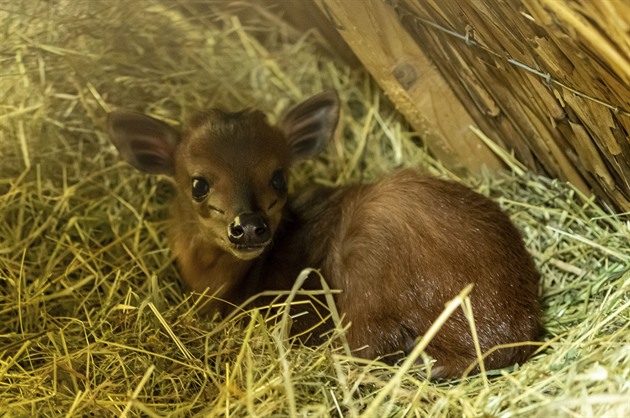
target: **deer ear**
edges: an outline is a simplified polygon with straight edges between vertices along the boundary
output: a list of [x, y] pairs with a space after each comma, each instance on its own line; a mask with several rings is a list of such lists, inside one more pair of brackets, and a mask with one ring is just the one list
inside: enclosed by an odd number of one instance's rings
[[139, 170], [154, 174], [174, 175], [175, 170], [174, 163], [174, 153], [180, 138], [179, 134], [175, 129], [163, 122], [140, 113], [125, 111], [115, 111], [108, 114], [107, 120], [109, 137], [120, 153], [123, 159]]
[[335, 91], [326, 91], [310, 98], [290, 109], [278, 125], [283, 132], [292, 151], [293, 160], [307, 159], [315, 156], [326, 147], [333, 135], [339, 118], [339, 100]]

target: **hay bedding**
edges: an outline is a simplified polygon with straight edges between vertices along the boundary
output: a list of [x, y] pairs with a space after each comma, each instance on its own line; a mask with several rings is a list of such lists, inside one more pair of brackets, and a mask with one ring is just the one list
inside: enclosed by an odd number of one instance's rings
[[41, 1], [1, 2], [0, 151], [0, 410], [4, 416], [360, 416], [628, 416], [630, 412], [629, 248], [630, 224], [626, 215], [614, 215], [565, 184], [532, 175], [504, 155], [514, 169], [511, 176], [489, 176], [479, 179], [459, 179], [500, 201], [523, 232], [541, 270], [547, 343], [531, 361], [514, 369], [447, 383], [431, 383], [422, 378], [422, 366], [390, 368], [379, 363], [354, 360], [328, 345], [315, 350], [286, 343], [279, 327], [269, 329], [259, 313], [248, 326], [202, 320], [193, 315], [191, 302], [183, 298], [163, 239], [170, 189], [165, 181], [141, 175], [121, 162], [103, 132], [104, 113], [115, 105], [144, 111], [175, 122], [208, 105], [232, 110], [252, 105], [277, 116], [288, 105], [330, 86], [339, 91], [344, 107], [341, 133], [323, 157], [295, 168], [294, 183], [338, 184], [372, 178], [397, 166], [418, 166], [435, 175], [454, 178], [429, 156], [366, 74], [334, 63], [318, 45], [314, 34], [297, 37], [272, 15], [250, 4], [240, 20], [230, 15], [234, 3], [154, 1]]

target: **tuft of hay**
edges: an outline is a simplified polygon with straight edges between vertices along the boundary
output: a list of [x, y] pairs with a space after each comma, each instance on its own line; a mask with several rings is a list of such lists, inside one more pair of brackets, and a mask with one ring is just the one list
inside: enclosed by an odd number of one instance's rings
[[[170, 191], [166, 182], [140, 174], [124, 164], [106, 138], [103, 124], [106, 111], [118, 106], [141, 110], [175, 123], [210, 105], [230, 109], [257, 107], [277, 116], [289, 105], [325, 88], [337, 88], [343, 103], [342, 130], [323, 158], [295, 167], [293, 183], [339, 184], [370, 179], [398, 166], [415, 166], [437, 176], [456, 178], [431, 157], [364, 71], [352, 71], [330, 59], [319, 47], [317, 34], [296, 35], [274, 16], [256, 6], [223, 2], [121, 1], [46, 1], [4, 2], [0, 10], [2, 28], [0, 90], [0, 364], [0, 410], [7, 416], [356, 416], [629, 416], [630, 316], [630, 222], [626, 214], [616, 215], [566, 184], [518, 169], [511, 174], [459, 180], [500, 201], [522, 231], [543, 275], [541, 290], [545, 311], [546, 341], [531, 361], [508, 370], [488, 371], [486, 375], [439, 383], [422, 378], [425, 367], [406, 364], [396, 367], [353, 358], [331, 343], [316, 349], [290, 344], [283, 336], [283, 324], [273, 326], [258, 312], [244, 312], [224, 323], [197, 318], [192, 303], [182, 296], [163, 235]], [[245, 327], [239, 317], [252, 318]], [[502, 155], [518, 168], [508, 154]]]

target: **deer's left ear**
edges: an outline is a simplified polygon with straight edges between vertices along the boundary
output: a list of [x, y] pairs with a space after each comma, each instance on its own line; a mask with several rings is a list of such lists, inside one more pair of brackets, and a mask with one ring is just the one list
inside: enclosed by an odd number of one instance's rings
[[293, 160], [307, 159], [315, 156], [325, 148], [333, 135], [339, 118], [339, 100], [336, 91], [326, 91], [310, 98], [290, 109], [280, 122], [279, 127], [283, 132], [292, 151]]

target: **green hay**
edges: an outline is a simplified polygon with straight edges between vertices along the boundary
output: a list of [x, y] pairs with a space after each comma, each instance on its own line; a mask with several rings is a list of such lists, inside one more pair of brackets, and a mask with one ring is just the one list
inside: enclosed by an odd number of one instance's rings
[[235, 8], [224, 2], [26, 1], [1, 4], [0, 149], [0, 409], [6, 417], [37, 416], [372, 416], [448, 417], [455, 416], [628, 416], [630, 412], [629, 248], [630, 224], [627, 215], [615, 215], [566, 184], [514, 169], [516, 174], [459, 179], [499, 201], [522, 231], [543, 275], [541, 289], [545, 310], [546, 342], [531, 361], [512, 369], [445, 383], [433, 383], [423, 378], [424, 365], [395, 367], [353, 358], [331, 343], [315, 350], [286, 342], [282, 329], [256, 311], [238, 314], [253, 318], [245, 327], [236, 320], [220, 323], [195, 317], [192, 303], [182, 296], [164, 237], [170, 189], [165, 181], [140, 174], [121, 162], [102, 130], [106, 111], [116, 106], [142, 110], [169, 121], [178, 121], [209, 105], [234, 110], [251, 105], [278, 116], [287, 106], [325, 88], [337, 88], [343, 103], [342, 130], [322, 158], [295, 167], [294, 183], [338, 184], [371, 179], [398, 166], [417, 166], [434, 175], [456, 178], [426, 153], [367, 74], [337, 64], [319, 47], [314, 33], [297, 37], [274, 16], [255, 6], [242, 5], [240, 20], [229, 14]]

